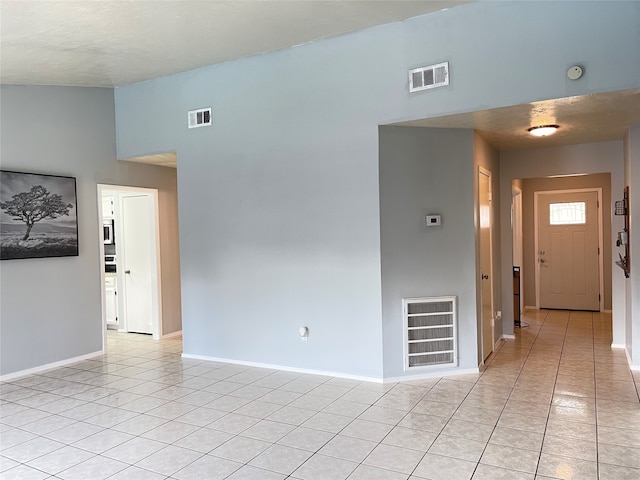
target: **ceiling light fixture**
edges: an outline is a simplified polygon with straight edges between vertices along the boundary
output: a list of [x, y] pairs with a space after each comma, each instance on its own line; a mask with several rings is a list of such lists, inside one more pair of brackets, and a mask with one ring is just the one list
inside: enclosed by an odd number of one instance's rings
[[538, 137], [542, 137], [546, 136], [551, 135], [556, 132], [559, 127], [558, 125], [540, 125], [542, 126], [537, 126], [529, 128], [528, 131], [531, 135]]

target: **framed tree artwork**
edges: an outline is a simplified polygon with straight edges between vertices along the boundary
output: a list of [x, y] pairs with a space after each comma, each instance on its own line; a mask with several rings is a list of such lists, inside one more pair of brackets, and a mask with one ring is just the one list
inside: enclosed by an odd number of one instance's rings
[[0, 170], [0, 260], [71, 256], [78, 256], [78, 238], [76, 182], [74, 177], [57, 176]]

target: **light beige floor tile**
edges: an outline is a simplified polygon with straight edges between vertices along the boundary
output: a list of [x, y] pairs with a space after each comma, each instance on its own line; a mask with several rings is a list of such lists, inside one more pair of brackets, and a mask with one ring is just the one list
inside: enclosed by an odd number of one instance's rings
[[286, 406], [270, 415], [267, 419], [278, 422], [294, 425], [300, 425], [314, 416], [318, 412], [314, 411], [290, 406]]
[[539, 433], [505, 427], [497, 426], [493, 432], [489, 441], [489, 443], [509, 447], [515, 447], [536, 452], [540, 452], [542, 446], [544, 435]]
[[400, 410], [392, 408], [376, 406], [374, 405], [361, 414], [358, 418], [366, 420], [389, 424], [390, 425], [397, 425], [405, 416], [407, 412], [404, 410]]
[[424, 453], [430, 448], [437, 435], [436, 433], [402, 427], [395, 427], [382, 441], [382, 443], [389, 445], [416, 450]]
[[256, 467], [280, 473], [289, 475], [304, 463], [312, 454], [306, 451], [281, 445], [273, 445], [252, 460], [249, 464]]
[[540, 457], [537, 473], [539, 475], [566, 480], [575, 480], [579, 479], [592, 480], [597, 480], [597, 464], [593, 462], [571, 458], [542, 453]]
[[368, 405], [361, 403], [339, 399], [334, 402], [323, 409], [323, 412], [346, 416], [354, 418], [358, 417], [360, 415], [368, 409]]
[[357, 463], [317, 454], [311, 457], [292, 474], [292, 477], [303, 480], [322, 480], [329, 479], [342, 480], [348, 478], [358, 465]]
[[536, 473], [536, 466], [538, 462], [538, 453], [534, 451], [524, 450], [514, 447], [509, 447], [490, 443], [487, 446], [480, 460], [480, 463], [487, 465], [529, 473]]
[[533, 480], [534, 476], [533, 474], [491, 466], [489, 465], [479, 464], [476, 469], [474, 474], [471, 480]]
[[478, 462], [485, 448], [486, 443], [462, 438], [449, 436], [440, 434], [429, 449], [429, 453], [438, 455], [447, 456], [467, 461]]
[[103, 480], [125, 469], [129, 465], [111, 459], [99, 456], [96, 456], [86, 461], [72, 467], [57, 474], [57, 477], [67, 480], [85, 480], [89, 479], [96, 480]]
[[166, 444], [153, 440], [139, 437], [135, 437], [130, 440], [123, 443], [102, 453], [103, 456], [126, 463], [133, 464], [138, 462], [167, 446]]
[[29, 466], [45, 472], [51, 475], [54, 475], [73, 466], [85, 461], [94, 456], [92, 453], [69, 446], [67, 446], [37, 458], [28, 463]]
[[329, 413], [319, 412], [308, 420], [302, 424], [302, 426], [332, 433], [337, 433], [354, 420], [352, 418]]
[[470, 480], [477, 465], [476, 463], [433, 454], [427, 453], [423, 459], [418, 465], [412, 475], [420, 478], [426, 478], [430, 480]]
[[423, 453], [418, 451], [389, 445], [379, 444], [368, 456], [363, 463], [367, 465], [391, 470], [402, 473], [410, 474], [415, 468], [423, 457]]
[[[378, 442], [380, 442], [393, 428], [392, 426], [375, 422], [371, 422], [369, 421], [356, 419], [346, 427], [340, 433], [347, 436]], [[404, 419], [402, 423], [404, 424]]]
[[598, 460], [603, 463], [640, 469], [640, 448], [600, 443], [598, 447]]
[[560, 456], [570, 457], [582, 460], [586, 460], [594, 462], [598, 460], [597, 447], [595, 440], [584, 440], [560, 436], [546, 435], [544, 441], [542, 451], [544, 453]]
[[303, 427], [298, 427], [277, 442], [282, 445], [301, 449], [313, 452], [317, 451], [330, 440], [335, 436], [331, 433], [318, 430], [310, 429]]
[[241, 436], [236, 436], [214, 449], [210, 451], [210, 455], [245, 464], [270, 447], [271, 443]]
[[388, 470], [361, 464], [356, 469], [348, 478], [350, 480], [407, 480], [408, 476], [405, 474]]
[[221, 445], [235, 436], [235, 435], [220, 431], [206, 428], [201, 428], [175, 442], [174, 445], [196, 451], [202, 453], [209, 453], [215, 448]]
[[23, 464], [17, 466], [6, 471], [2, 473], [2, 480], [42, 480], [50, 477], [49, 474]]
[[640, 430], [630, 429], [615, 428], [603, 426], [598, 426], [598, 442], [629, 447], [640, 448]]
[[602, 480], [638, 480], [640, 477], [640, 469], [631, 468], [617, 465], [611, 465], [604, 463], [599, 463], [599, 478]]
[[245, 465], [226, 478], [229, 480], [284, 480], [286, 477], [286, 475], [281, 474], [262, 469], [247, 465]]
[[360, 463], [374, 450], [378, 444], [374, 442], [340, 435], [336, 435], [319, 450], [320, 454]]
[[540, 417], [532, 417], [525, 414], [507, 413], [503, 413], [500, 417], [497, 424], [498, 427], [504, 427], [534, 432], [535, 433], [544, 433], [546, 427], [547, 419]]
[[173, 474], [172, 477], [179, 480], [200, 480], [204, 479], [211, 480], [220, 480], [224, 479], [237, 470], [242, 467], [242, 463], [235, 462], [221, 458], [206, 455], [199, 458]]
[[108, 478], [111, 480], [165, 480], [167, 476], [139, 468], [140, 467], [131, 466], [123, 470]]

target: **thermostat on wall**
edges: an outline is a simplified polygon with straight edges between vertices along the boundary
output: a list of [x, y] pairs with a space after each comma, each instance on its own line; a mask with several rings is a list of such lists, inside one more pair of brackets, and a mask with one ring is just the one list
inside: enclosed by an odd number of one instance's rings
[[433, 226], [437, 226], [441, 225], [441, 215], [426, 215], [425, 220], [426, 226], [428, 227]]

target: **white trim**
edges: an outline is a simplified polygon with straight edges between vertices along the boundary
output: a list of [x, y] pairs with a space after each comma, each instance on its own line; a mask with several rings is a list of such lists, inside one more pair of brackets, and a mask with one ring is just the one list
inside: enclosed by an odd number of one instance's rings
[[535, 306], [524, 306], [525, 310], [537, 310], [539, 309]]
[[601, 313], [608, 313], [612, 314], [613, 313], [612, 309], [604, 309], [606, 310], [601, 310], [600, 314]]
[[76, 363], [102, 355], [106, 352], [102, 350], [95, 352], [59, 361], [24, 370], [0, 376], [0, 382], [10, 381], [22, 377], [46, 371]]
[[613, 344], [612, 342], [611, 347], [613, 349], [625, 349], [626, 351], [626, 346], [623, 344]]
[[261, 368], [274, 369], [299, 373], [327, 376], [363, 381], [378, 383], [382, 383], [383, 379], [375, 377], [362, 376], [340, 373], [293, 367], [255, 362], [245, 361], [233, 359], [206, 356], [187, 354], [183, 353], [181, 358], [225, 363], [242, 365]]
[[176, 337], [182, 336], [182, 330], [180, 330], [175, 332], [174, 332], [163, 335], [162, 335], [161, 339], [168, 339]]
[[640, 371], [640, 364], [633, 364], [631, 357], [628, 350], [625, 346], [613, 347], [613, 343], [611, 348], [624, 348], [624, 349], [628, 364], [630, 370], [635, 371]]
[[392, 383], [409, 381], [454, 376], [472, 374], [479, 374], [480, 372], [479, 366], [475, 368], [463, 369], [456, 368], [430, 372], [413, 375], [409, 375], [397, 377], [388, 377], [383, 379], [381, 383]]
[[524, 297], [523, 287], [525, 275], [524, 268], [523, 214], [523, 194], [522, 189], [512, 184], [511, 220], [512, 236], [512, 266], [520, 266], [520, 312], [521, 318], [524, 313]]
[[516, 336], [512, 334], [503, 334], [502, 337], [503, 340], [515, 340], [516, 338]]
[[493, 258], [494, 254], [493, 247], [493, 236], [492, 231], [494, 226], [493, 211], [492, 171], [478, 165], [477, 190], [477, 237], [478, 265], [481, 275], [483, 274], [482, 267], [481, 213], [480, 208], [480, 179], [482, 174], [488, 178], [489, 210], [489, 257], [488, 261], [489, 265], [489, 289], [491, 305], [491, 332], [492, 348], [491, 352], [484, 352], [484, 331], [482, 301], [482, 292], [483, 282], [482, 278], [476, 283], [479, 287], [475, 293], [479, 299], [476, 304], [478, 309], [478, 317], [477, 321], [480, 325], [480, 341], [479, 350], [481, 351], [482, 363], [491, 353], [495, 352], [495, 318], [494, 291], [493, 284], [494, 280], [493, 275]]
[[539, 309], [540, 303], [540, 264], [537, 259], [539, 249], [538, 244], [539, 228], [538, 205], [540, 195], [566, 194], [577, 193], [586, 193], [595, 192], [597, 195], [597, 200], [599, 207], [597, 208], [598, 230], [598, 247], [601, 253], [598, 255], [599, 298], [599, 311], [602, 312], [604, 308], [604, 243], [603, 232], [604, 228], [603, 221], [603, 199], [602, 187], [591, 187], [587, 188], [570, 189], [554, 190], [546, 190], [534, 191], [534, 255], [536, 259], [535, 264], [535, 281], [536, 309]]
[[[103, 328], [102, 347], [105, 352], [107, 347], [106, 337], [107, 333], [106, 316], [104, 249], [102, 222], [103, 215], [102, 208], [102, 197], [105, 192], [110, 191], [117, 193], [138, 193], [150, 196], [152, 201], [153, 215], [152, 236], [154, 240], [152, 248], [155, 252], [156, 261], [153, 267], [152, 278], [154, 283], [153, 302], [152, 336], [154, 340], [162, 339], [162, 299], [161, 276], [160, 237], [159, 203], [158, 190], [154, 188], [137, 187], [122, 185], [97, 184], [98, 218], [99, 237], [101, 293], [102, 301], [102, 320]], [[124, 295], [119, 295], [119, 314], [118, 331], [126, 331], [126, 319], [123, 313], [123, 308]], [[120, 290], [124, 284], [123, 270], [119, 260], [118, 265], [117, 282]], [[121, 219], [120, 194], [115, 199], [118, 204], [113, 206], [118, 210], [113, 215]], [[116, 227], [116, 238], [120, 235], [120, 229]], [[119, 254], [116, 258], [122, 258]]]

